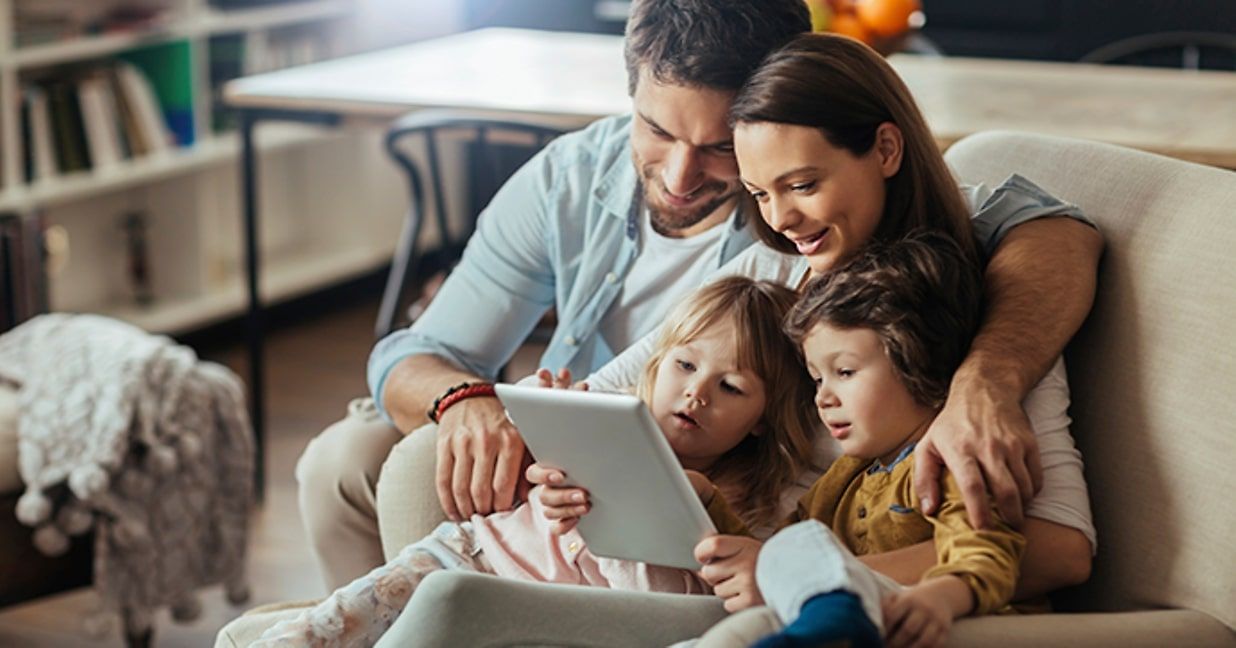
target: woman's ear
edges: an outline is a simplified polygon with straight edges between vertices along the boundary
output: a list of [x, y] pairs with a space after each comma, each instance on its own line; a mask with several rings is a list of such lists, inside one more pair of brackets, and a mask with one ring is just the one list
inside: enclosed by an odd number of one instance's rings
[[902, 133], [899, 127], [891, 122], [884, 122], [877, 127], [874, 148], [879, 160], [881, 171], [885, 179], [891, 178], [900, 170], [904, 148], [904, 142]]
[[765, 422], [762, 418], [752, 429], [750, 433], [751, 436], [756, 437], [762, 436], [765, 432]]

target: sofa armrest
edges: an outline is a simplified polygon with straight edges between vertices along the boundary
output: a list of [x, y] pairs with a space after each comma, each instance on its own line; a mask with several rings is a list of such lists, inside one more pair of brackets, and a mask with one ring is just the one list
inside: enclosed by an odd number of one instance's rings
[[426, 536], [446, 518], [440, 506], [435, 487], [436, 443], [437, 425], [428, 424], [413, 431], [393, 448], [380, 473], [376, 491], [380, 535], [385, 556], [389, 560], [399, 553], [405, 546]]
[[1117, 646], [1121, 648], [1191, 647], [1236, 647], [1236, 634], [1214, 618], [1194, 610], [1156, 610], [1150, 611], [1107, 613], [1085, 613], [991, 616], [963, 619], [955, 624], [945, 645], [949, 648], [975, 648], [998, 645], [1002, 648], [1030, 648], [1042, 646], [1068, 647]]

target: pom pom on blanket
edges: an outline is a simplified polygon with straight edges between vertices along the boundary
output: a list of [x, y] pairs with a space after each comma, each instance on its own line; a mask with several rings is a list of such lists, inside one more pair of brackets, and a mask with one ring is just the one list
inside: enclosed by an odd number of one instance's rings
[[108, 489], [110, 481], [106, 472], [99, 465], [83, 465], [73, 469], [68, 478], [69, 488], [78, 499], [85, 501], [89, 501], [102, 494]]
[[33, 534], [33, 543], [38, 550], [45, 555], [53, 557], [63, 555], [68, 551], [70, 544], [69, 537], [50, 523], [39, 527]]
[[38, 490], [31, 488], [19, 498], [16, 508], [16, 517], [24, 525], [34, 527], [48, 520], [51, 514], [52, 508], [51, 502], [45, 494]]

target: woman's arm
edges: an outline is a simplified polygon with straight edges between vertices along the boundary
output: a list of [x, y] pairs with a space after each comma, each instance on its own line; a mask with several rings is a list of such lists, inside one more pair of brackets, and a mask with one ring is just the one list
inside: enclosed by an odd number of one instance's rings
[[[1091, 554], [1089, 541], [1079, 530], [1030, 516], [1020, 530], [1026, 541], [1026, 550], [1021, 560], [1020, 576], [1015, 589], [1014, 600], [1032, 599], [1061, 588], [1082, 583], [1089, 578], [1091, 566]], [[911, 585], [919, 582], [926, 571], [936, 565], [937, 559], [934, 542], [930, 540], [894, 551], [858, 557], [864, 564], [904, 585]]]
[[1086, 224], [1069, 218], [1044, 218], [1020, 225], [1006, 236], [988, 265], [985, 278], [988, 304], [985, 319], [968, 356], [954, 376], [946, 405], [916, 449], [916, 489], [924, 496], [923, 511], [933, 513], [940, 502], [938, 483], [945, 464], [956, 478], [964, 495], [971, 522], [976, 528], [986, 528], [991, 522], [990, 508], [982, 504], [990, 490], [1000, 514], [1016, 526], [1024, 519], [1022, 506], [1042, 485], [1037, 443], [1020, 401], [1042, 377], [1087, 316], [1093, 301], [1102, 240], [1097, 231]]

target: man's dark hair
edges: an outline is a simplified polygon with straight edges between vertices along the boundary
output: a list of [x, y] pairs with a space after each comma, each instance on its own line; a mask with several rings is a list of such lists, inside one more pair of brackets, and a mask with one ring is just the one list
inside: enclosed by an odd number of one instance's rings
[[738, 89], [759, 65], [766, 55], [795, 36], [810, 31], [810, 17], [804, 0], [634, 0], [627, 24], [624, 51], [628, 75], [629, 93], [634, 94], [639, 78], [640, 68], [646, 65], [654, 80], [659, 82], [729, 91]]
[[935, 408], [943, 405], [952, 377], [966, 355], [981, 318], [983, 284], [981, 270], [952, 238], [937, 232], [917, 230], [898, 240], [871, 244], [846, 263], [814, 280], [787, 317], [785, 329], [788, 335], [800, 344], [819, 323], [842, 329], [871, 329], [877, 334], [898, 378], [918, 403]]

